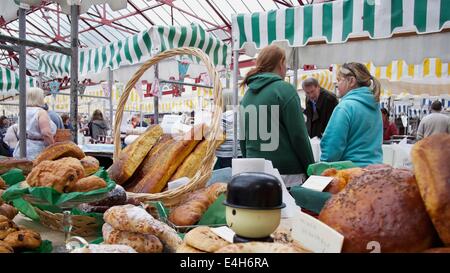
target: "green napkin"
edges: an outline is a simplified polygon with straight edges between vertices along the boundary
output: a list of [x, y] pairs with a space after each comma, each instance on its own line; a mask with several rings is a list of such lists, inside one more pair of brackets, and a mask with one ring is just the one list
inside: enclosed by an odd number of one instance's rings
[[199, 220], [198, 225], [226, 225], [225, 208], [225, 204], [224, 206], [223, 202], [225, 199], [225, 194], [221, 194], [216, 200], [208, 209], [203, 215], [201, 219]]
[[53, 249], [52, 242], [47, 240], [43, 240], [38, 248], [31, 250], [22, 251], [19, 253], [51, 253]]
[[302, 208], [306, 209], [319, 214], [326, 202], [333, 194], [326, 192], [321, 192], [313, 190], [299, 186], [293, 186], [290, 191], [291, 195], [295, 198], [296, 204]]
[[330, 168], [334, 168], [338, 170], [346, 169], [350, 168], [357, 167], [353, 162], [349, 161], [340, 161], [336, 162], [320, 162], [308, 165], [307, 174], [308, 176], [315, 175], [321, 175], [321, 173], [325, 170]]
[[8, 186], [11, 186], [25, 180], [25, 176], [23, 175], [23, 171], [19, 169], [12, 169], [0, 176], [5, 182]]

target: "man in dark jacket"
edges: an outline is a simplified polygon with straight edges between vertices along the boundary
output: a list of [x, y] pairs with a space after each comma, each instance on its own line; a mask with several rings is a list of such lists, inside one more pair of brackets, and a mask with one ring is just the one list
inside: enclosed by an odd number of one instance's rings
[[306, 95], [306, 105], [305, 114], [307, 118], [306, 122], [306, 126], [308, 131], [309, 136], [312, 138], [317, 136], [317, 137], [321, 138], [324, 132], [335, 107], [337, 106], [338, 100], [335, 95], [321, 87], [316, 79], [312, 78], [308, 78], [301, 83]]

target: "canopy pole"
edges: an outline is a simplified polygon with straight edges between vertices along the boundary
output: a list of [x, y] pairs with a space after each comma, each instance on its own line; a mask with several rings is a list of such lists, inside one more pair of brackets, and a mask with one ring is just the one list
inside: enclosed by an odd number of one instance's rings
[[237, 150], [238, 140], [237, 132], [238, 128], [238, 115], [238, 92], [239, 88], [238, 87], [239, 55], [239, 50], [233, 50], [233, 130], [233, 158], [237, 158], [238, 156]]
[[298, 71], [299, 67], [298, 52], [298, 48], [294, 48], [294, 53], [293, 51], [294, 58], [293, 62], [294, 76], [294, 86], [297, 92], [298, 88]]
[[[111, 136], [113, 136], [113, 96], [113, 80], [114, 82], [113, 76], [113, 72], [109, 67], [108, 72], [108, 81], [109, 99], [109, 108], [110, 126]], [[120, 131], [120, 128], [119, 129]]]
[[78, 130], [78, 125], [77, 121], [78, 113], [78, 27], [79, 9], [79, 5], [74, 3], [71, 7], [71, 60], [70, 85], [71, 83], [70, 92], [70, 119], [72, 126], [72, 138], [75, 143], [79, 142], [77, 136]]
[[[154, 97], [154, 124], [159, 124], [159, 109], [158, 105], [159, 101], [159, 88], [158, 86], [157, 94], [154, 94], [153, 99]], [[155, 80], [158, 81], [159, 79], [159, 65], [157, 64], [155, 64], [154, 68]]]
[[[19, 137], [20, 157], [25, 158], [27, 154], [26, 145], [26, 81], [26, 58], [25, 45], [21, 44], [19, 47], [19, 102]], [[19, 39], [26, 39], [26, 10], [22, 8], [19, 8]]]

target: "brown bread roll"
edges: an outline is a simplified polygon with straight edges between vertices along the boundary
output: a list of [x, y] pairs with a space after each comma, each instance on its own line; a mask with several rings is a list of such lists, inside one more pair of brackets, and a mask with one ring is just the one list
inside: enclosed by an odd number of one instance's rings
[[420, 252], [431, 247], [436, 234], [431, 222], [427, 214], [419, 193], [414, 176], [409, 170], [386, 168], [384, 169], [370, 170], [357, 177], [340, 192], [329, 199], [319, 215], [320, 220], [345, 236], [342, 252], [368, 252], [373, 249], [368, 247], [369, 242], [379, 242], [381, 252]]
[[102, 188], [106, 188], [107, 184], [102, 178], [92, 175], [93, 176], [86, 177], [79, 180], [75, 182], [72, 186], [68, 187], [68, 191], [71, 192], [87, 192]]
[[89, 176], [95, 173], [99, 170], [100, 167], [99, 162], [95, 157], [89, 156], [83, 157], [80, 161], [85, 171], [85, 175], [88, 176]]
[[450, 246], [450, 134], [438, 134], [423, 139], [414, 145], [411, 152], [413, 165], [418, 187], [428, 213], [437, 231], [440, 238], [446, 246]]
[[159, 140], [163, 133], [162, 129], [158, 124], [149, 128], [146, 132], [141, 135], [132, 143], [123, 149], [120, 154], [118, 160], [114, 162], [108, 172], [111, 178], [118, 184], [123, 184], [131, 177], [142, 162], [155, 143]]
[[85, 157], [85, 155], [81, 148], [73, 142], [69, 141], [61, 142], [52, 144], [47, 147], [38, 155], [34, 161], [34, 166], [37, 166], [41, 162], [45, 160], [54, 160], [66, 157], [72, 157], [77, 159], [81, 159]]

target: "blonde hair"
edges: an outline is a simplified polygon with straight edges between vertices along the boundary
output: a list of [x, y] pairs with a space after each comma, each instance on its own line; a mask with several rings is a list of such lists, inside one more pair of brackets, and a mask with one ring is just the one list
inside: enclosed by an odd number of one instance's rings
[[244, 79], [241, 84], [241, 86], [247, 85], [250, 77], [257, 74], [267, 72], [273, 72], [277, 67], [278, 63], [285, 61], [286, 57], [285, 55], [285, 51], [279, 47], [275, 45], [271, 45], [262, 49], [258, 56], [256, 60], [256, 67], [255, 67], [249, 71]]
[[371, 88], [376, 101], [380, 102], [381, 84], [379, 80], [372, 76], [367, 68], [364, 64], [352, 62], [353, 63], [346, 63], [339, 68], [338, 76], [343, 77], [348, 77], [352, 76], [355, 77], [358, 87], [362, 87], [363, 86]]
[[44, 101], [44, 91], [40, 88], [34, 87], [27, 89], [26, 96], [27, 106], [35, 106], [40, 107], [44, 106], [45, 102]]

